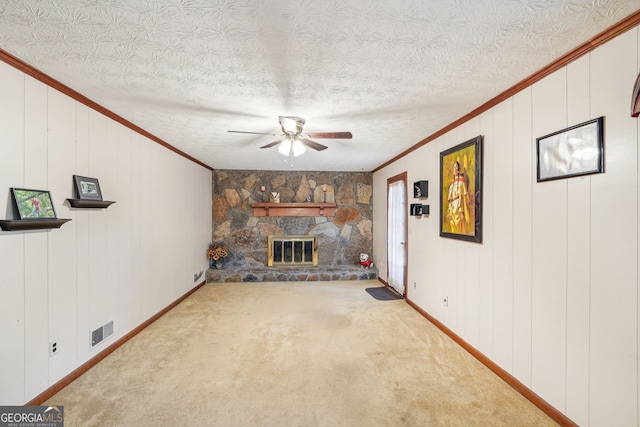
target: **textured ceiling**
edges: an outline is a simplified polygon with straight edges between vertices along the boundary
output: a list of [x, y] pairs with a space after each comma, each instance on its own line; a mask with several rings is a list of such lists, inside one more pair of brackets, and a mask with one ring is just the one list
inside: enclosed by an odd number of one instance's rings
[[385, 0], [4, 0], [0, 2], [0, 48], [215, 169], [291, 170], [290, 161], [275, 148], [258, 149], [274, 140], [273, 136], [227, 133], [231, 130], [279, 133], [278, 115], [292, 115], [306, 118], [305, 132], [352, 131], [353, 140], [316, 139], [330, 148], [321, 152], [310, 150], [293, 161], [294, 170], [371, 171], [629, 15], [640, 8], [638, 0]]

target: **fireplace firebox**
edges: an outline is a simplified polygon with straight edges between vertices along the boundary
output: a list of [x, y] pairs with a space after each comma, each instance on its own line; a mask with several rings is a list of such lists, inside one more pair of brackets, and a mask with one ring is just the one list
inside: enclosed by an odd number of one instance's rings
[[317, 240], [316, 236], [268, 236], [268, 266], [318, 266], [317, 245]]

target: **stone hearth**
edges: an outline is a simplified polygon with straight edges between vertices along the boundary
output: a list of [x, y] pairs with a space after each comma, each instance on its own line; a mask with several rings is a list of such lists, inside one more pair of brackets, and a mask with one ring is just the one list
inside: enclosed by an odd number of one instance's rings
[[285, 281], [304, 281], [308, 282], [319, 281], [356, 280], [374, 280], [378, 278], [378, 271], [375, 267], [369, 268], [364, 268], [360, 266], [349, 266], [343, 265], [341, 266], [299, 268], [285, 267], [256, 267], [209, 269], [206, 273], [206, 282], [211, 283], [234, 282], [262, 282]]

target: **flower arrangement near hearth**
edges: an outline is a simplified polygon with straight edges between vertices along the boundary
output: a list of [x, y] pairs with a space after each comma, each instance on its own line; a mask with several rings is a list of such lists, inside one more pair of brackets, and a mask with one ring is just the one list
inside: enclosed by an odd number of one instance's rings
[[210, 262], [210, 268], [217, 268], [218, 263], [228, 256], [227, 246], [220, 243], [214, 242], [209, 245], [207, 253], [207, 257], [209, 258]]

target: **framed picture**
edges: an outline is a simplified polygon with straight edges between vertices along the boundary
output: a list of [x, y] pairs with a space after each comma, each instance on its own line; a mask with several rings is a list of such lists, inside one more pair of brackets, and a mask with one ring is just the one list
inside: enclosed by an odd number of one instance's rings
[[425, 180], [421, 181], [414, 182], [414, 198], [427, 198], [428, 196], [428, 181]]
[[605, 117], [600, 117], [536, 139], [537, 161], [537, 178], [538, 182], [599, 173], [604, 172], [604, 133], [603, 126]]
[[421, 216], [423, 213], [423, 205], [421, 204], [410, 204], [410, 215], [413, 216]]
[[73, 175], [77, 198], [83, 200], [97, 200], [101, 201], [103, 200], [99, 184], [98, 179], [75, 175]]
[[45, 190], [38, 190], [18, 188], [11, 188], [11, 192], [19, 215], [19, 219], [57, 219], [56, 213], [54, 207], [51, 197], [50, 192]]
[[440, 236], [478, 243], [482, 243], [482, 136], [478, 136], [440, 153]]

